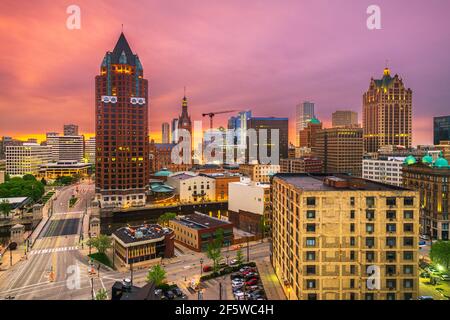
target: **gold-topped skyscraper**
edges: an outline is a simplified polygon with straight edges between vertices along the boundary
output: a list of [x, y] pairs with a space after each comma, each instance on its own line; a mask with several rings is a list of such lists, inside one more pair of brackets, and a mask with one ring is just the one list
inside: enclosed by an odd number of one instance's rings
[[363, 96], [363, 114], [364, 144], [366, 152], [377, 152], [381, 146], [390, 145], [400, 145], [409, 148], [412, 143], [412, 90], [405, 87], [403, 81], [397, 74], [392, 78], [389, 68], [385, 68], [382, 79], [371, 79], [370, 85], [368, 90]]

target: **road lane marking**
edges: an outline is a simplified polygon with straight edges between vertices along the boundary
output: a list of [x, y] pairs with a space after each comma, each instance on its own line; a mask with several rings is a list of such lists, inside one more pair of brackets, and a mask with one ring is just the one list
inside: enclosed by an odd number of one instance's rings
[[28, 253], [30, 255], [35, 255], [51, 253], [56, 253], [68, 251], [75, 251], [79, 249], [79, 247], [77, 246], [73, 246], [69, 247], [62, 247], [43, 249], [33, 250]]

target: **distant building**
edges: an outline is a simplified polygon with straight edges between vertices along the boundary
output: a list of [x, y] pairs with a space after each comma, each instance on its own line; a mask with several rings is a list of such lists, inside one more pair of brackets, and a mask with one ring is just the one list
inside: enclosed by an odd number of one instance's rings
[[450, 159], [450, 141], [441, 141], [440, 144], [435, 146], [436, 150], [438, 150], [442, 152], [444, 158], [449, 159]]
[[18, 140], [11, 137], [5, 136], [3, 136], [0, 142], [0, 160], [2, 159], [6, 159], [6, 148], [9, 146], [19, 146], [23, 144], [23, 141]]
[[40, 166], [44, 164], [49, 162], [51, 158], [51, 148], [47, 146], [42, 146], [38, 144], [28, 143], [24, 143], [23, 145], [15, 146], [8, 146], [6, 149], [6, 173], [12, 176], [22, 176], [26, 174], [39, 175]]
[[78, 161], [69, 160], [67, 161], [61, 161], [48, 163], [40, 165], [40, 170], [39, 175], [45, 178], [45, 179], [49, 179], [53, 180], [59, 177], [68, 176], [78, 176], [83, 177], [88, 175], [88, 170], [91, 168], [90, 164], [77, 162]]
[[215, 239], [220, 229], [223, 231], [223, 246], [227, 247], [232, 245], [234, 237], [233, 234], [233, 224], [227, 221], [222, 220], [199, 213], [196, 213], [183, 216], [177, 216], [175, 220], [170, 220], [169, 224], [170, 228], [174, 230], [175, 236], [175, 241], [195, 251], [201, 252], [202, 251], [206, 251], [209, 243]]
[[[250, 158], [248, 153], [249, 149], [253, 146], [247, 145], [247, 155], [248, 163], [251, 163], [256, 160], [260, 163], [262, 163], [262, 156], [260, 153], [260, 145], [266, 145], [267, 149], [267, 155], [269, 156], [273, 154], [272, 145], [278, 145], [278, 149], [279, 153], [277, 160], [288, 157], [288, 148], [289, 144], [288, 139], [288, 118], [264, 117], [251, 117], [247, 122], [247, 129], [254, 129], [256, 132], [258, 143], [256, 144], [257, 150], [257, 157]], [[260, 134], [263, 130], [267, 130], [267, 141], [263, 144], [260, 138]], [[279, 141], [274, 141], [272, 137], [274, 133], [274, 130], [278, 130], [279, 136]], [[272, 164], [278, 164], [277, 162]]]
[[79, 135], [78, 130], [78, 125], [70, 124], [65, 124], [64, 127], [64, 135], [67, 136], [77, 136]]
[[0, 171], [6, 171], [6, 159], [2, 159], [4, 160], [0, 160]]
[[[400, 187], [387, 185], [346, 175], [312, 174], [279, 174], [274, 177], [272, 186], [273, 212], [272, 241], [272, 264], [284, 291], [292, 300], [416, 300], [419, 293], [418, 267], [419, 259], [419, 193]], [[379, 277], [379, 286], [375, 291], [372, 285], [374, 271]]]
[[0, 170], [0, 184], [3, 184], [5, 181], [5, 172], [4, 170]]
[[176, 144], [178, 141], [179, 140], [177, 131], [178, 129], [178, 122], [179, 122], [178, 118], [174, 118], [172, 121], [172, 129], [171, 127], [172, 135], [172, 143]]
[[170, 124], [165, 122], [163, 123], [162, 124], [162, 143], [165, 144], [169, 144], [170, 142]]
[[318, 131], [316, 137], [316, 144], [312, 150], [315, 156], [323, 161], [324, 173], [347, 173], [361, 178], [362, 170], [363, 148], [363, 130], [359, 128], [331, 128]]
[[269, 183], [271, 177], [280, 171], [280, 165], [273, 165], [269, 164], [265, 165], [261, 164], [241, 164], [239, 167], [239, 171], [242, 175], [247, 177], [251, 179], [252, 181], [257, 182]]
[[170, 258], [174, 256], [174, 232], [169, 228], [165, 228], [155, 224], [146, 224], [144, 225], [129, 227], [123, 227], [118, 229], [112, 233], [114, 258], [114, 265], [130, 268], [131, 263], [135, 269], [160, 262], [162, 258]]
[[58, 161], [59, 159], [59, 133], [55, 132], [49, 132], [47, 133], [46, 134], [46, 139], [45, 144], [50, 147], [51, 147], [51, 161]]
[[405, 87], [402, 79], [397, 75], [391, 77], [390, 70], [385, 67], [382, 79], [371, 79], [368, 91], [363, 94], [363, 117], [364, 139], [364, 150], [367, 152], [376, 152], [381, 146], [388, 145], [400, 145], [409, 148], [412, 143], [412, 90]]
[[362, 177], [366, 179], [397, 186], [402, 186], [402, 171], [403, 163], [406, 157], [379, 157], [375, 159], [369, 158], [363, 159], [362, 166]]
[[305, 101], [307, 102], [305, 102], [301, 103], [296, 106], [296, 140], [296, 146], [300, 146], [300, 141], [299, 132], [304, 129], [305, 129], [308, 123], [311, 119], [315, 117], [314, 104], [314, 103]]
[[434, 117], [434, 122], [433, 120], [434, 126], [434, 145], [439, 145], [444, 141], [450, 141], [450, 115], [448, 116]]
[[175, 188], [175, 192], [178, 197], [180, 202], [185, 203], [197, 203], [215, 201], [216, 196], [215, 185], [216, 180], [212, 178], [206, 176], [200, 175], [190, 172], [180, 172], [169, 176], [167, 179], [167, 184], [174, 188]]
[[307, 121], [307, 122], [305, 127], [298, 133], [299, 137], [299, 141], [298, 144], [300, 148], [311, 148], [315, 146], [316, 142], [316, 137], [317, 131], [321, 130], [322, 128], [322, 123], [316, 118], [314, 117]]
[[430, 155], [426, 155], [419, 162], [415, 157], [410, 156], [405, 159], [403, 169], [403, 186], [410, 189], [419, 191], [420, 197], [420, 219], [421, 233], [429, 236], [433, 239], [446, 240], [450, 240], [449, 236], [450, 226], [449, 212], [450, 204], [450, 167], [447, 160], [441, 155], [435, 162]]
[[358, 120], [358, 113], [353, 111], [344, 111], [338, 110], [332, 114], [332, 127], [334, 128], [338, 127], [351, 128], [359, 127]]
[[262, 223], [270, 228], [272, 216], [271, 215], [271, 193], [270, 184], [253, 182], [243, 178], [240, 181], [231, 183], [229, 185], [228, 216], [230, 221], [238, 228], [245, 231], [260, 234], [261, 232]]
[[96, 155], [96, 141], [95, 137], [92, 137], [85, 141], [84, 156], [85, 160], [89, 163], [93, 164], [95, 163]]
[[319, 173], [323, 172], [323, 162], [321, 159], [312, 157], [302, 157], [298, 158], [281, 159], [280, 164], [280, 173], [300, 173], [304, 172], [315, 173]]
[[58, 136], [57, 139], [58, 141], [56, 147], [57, 152], [58, 156], [58, 161], [62, 161], [71, 160], [79, 162], [82, 162], [84, 155], [84, 136], [70, 136], [66, 135], [64, 136]]
[[162, 144], [156, 143], [152, 140], [149, 147], [150, 167], [150, 172], [157, 172], [162, 170], [167, 169], [173, 172], [184, 171], [188, 171], [192, 165], [188, 164], [176, 164], [172, 162], [172, 150], [177, 145], [172, 143], [166, 144]]
[[221, 172], [217, 172], [215, 173], [200, 173], [200, 175], [205, 176], [211, 178], [215, 180], [215, 201], [228, 201], [229, 189], [229, 183], [240, 181], [241, 174], [237, 173]]

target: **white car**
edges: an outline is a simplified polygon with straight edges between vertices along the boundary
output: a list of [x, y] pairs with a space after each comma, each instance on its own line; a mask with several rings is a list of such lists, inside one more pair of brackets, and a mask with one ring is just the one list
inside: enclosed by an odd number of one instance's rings
[[232, 266], [237, 264], [238, 260], [237, 259], [233, 259], [229, 261], [231, 262], [229, 264]]

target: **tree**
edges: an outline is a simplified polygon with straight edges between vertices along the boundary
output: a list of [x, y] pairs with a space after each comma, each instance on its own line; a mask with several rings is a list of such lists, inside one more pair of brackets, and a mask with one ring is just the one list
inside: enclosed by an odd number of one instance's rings
[[167, 212], [163, 214], [158, 218], [158, 224], [162, 225], [163, 226], [167, 226], [169, 225], [169, 221], [175, 219], [177, 215], [176, 213], [168, 212]]
[[438, 264], [441, 265], [448, 271], [450, 266], [450, 241], [444, 241], [440, 240], [432, 244], [430, 252], [430, 257], [434, 264]]
[[241, 246], [239, 246], [237, 251], [236, 254], [237, 265], [240, 267], [243, 263], [244, 261], [244, 257], [243, 255]]
[[4, 200], [0, 203], [0, 211], [3, 215], [6, 218], [10, 213], [12, 209], [12, 207], [10, 203], [8, 201]]
[[40, 181], [44, 186], [47, 185], [47, 180], [46, 182], [45, 178], [42, 178]]
[[217, 272], [219, 269], [219, 265], [222, 259], [223, 259], [221, 250], [223, 245], [224, 233], [223, 229], [218, 229], [215, 235], [215, 239], [208, 243], [207, 248], [207, 257], [213, 261], [213, 272]]
[[36, 180], [33, 175], [25, 175], [23, 178], [17, 177], [12, 178], [0, 185], [0, 198], [17, 197], [31, 197], [34, 201], [38, 201], [43, 195], [45, 191], [44, 186], [41, 182]]
[[87, 240], [87, 245], [93, 247], [97, 249], [98, 253], [103, 254], [105, 254], [107, 250], [108, 249], [112, 247], [112, 242], [111, 238], [106, 235], [100, 234], [100, 235], [96, 237], [90, 238]]
[[154, 266], [150, 268], [149, 267], [148, 273], [146, 279], [147, 282], [152, 282], [156, 285], [154, 286], [157, 287], [164, 283], [166, 279], [166, 272], [163, 267], [159, 264], [158, 264]]
[[106, 300], [108, 299], [108, 295], [106, 290], [104, 289], [99, 289], [96, 294], [95, 296], [95, 300]]

